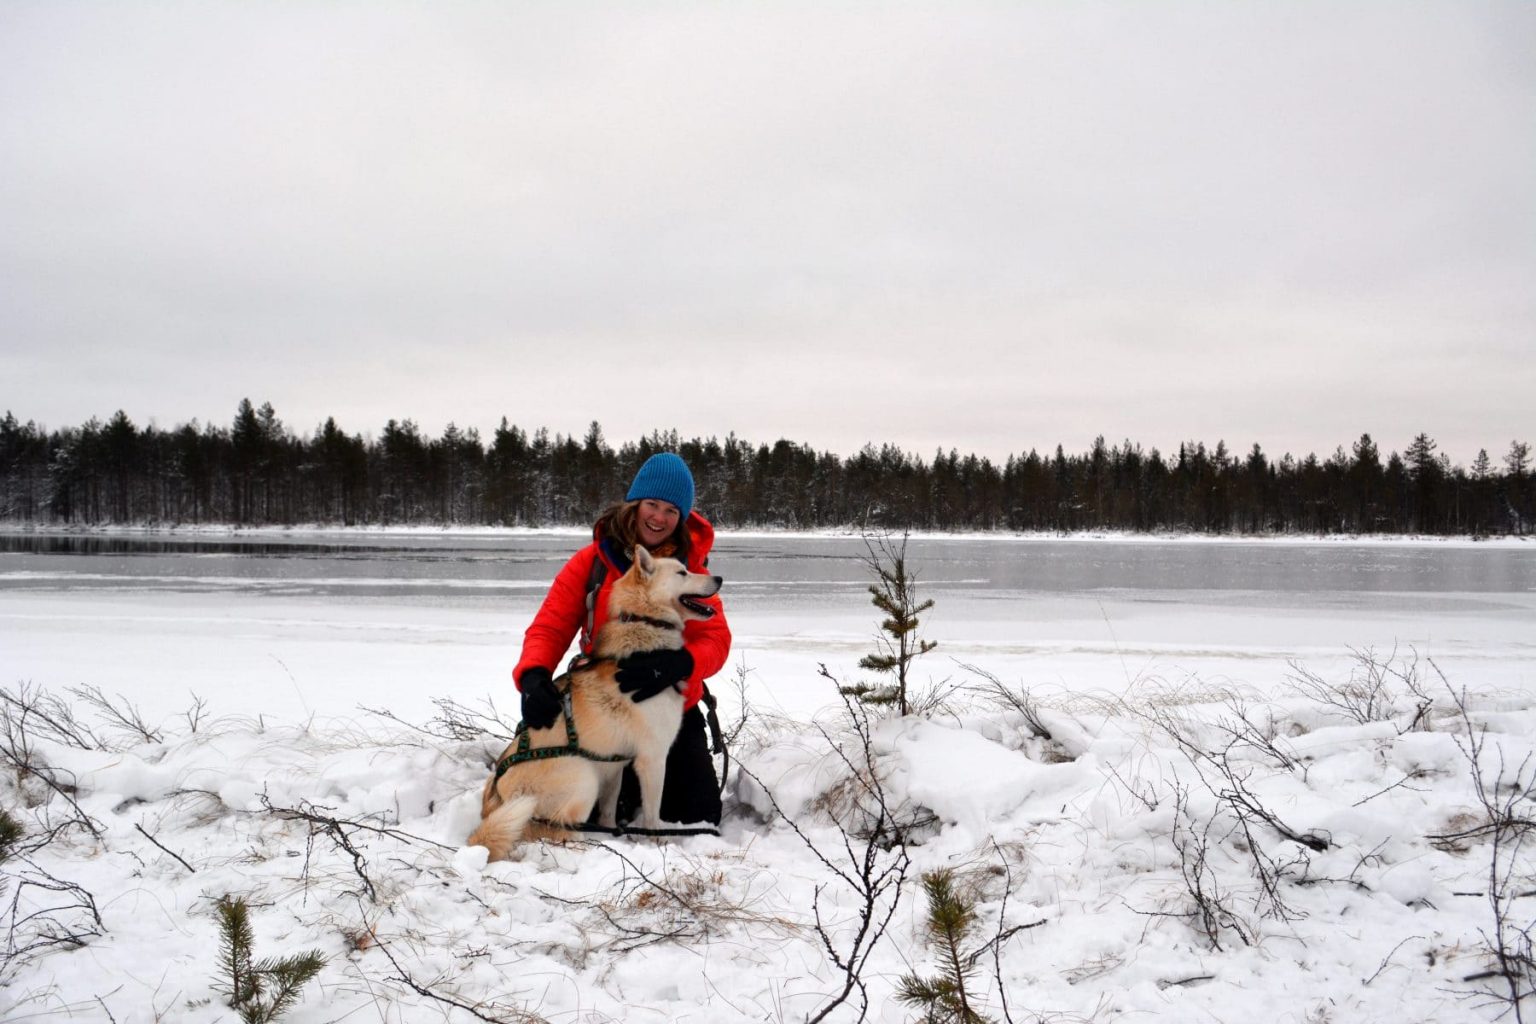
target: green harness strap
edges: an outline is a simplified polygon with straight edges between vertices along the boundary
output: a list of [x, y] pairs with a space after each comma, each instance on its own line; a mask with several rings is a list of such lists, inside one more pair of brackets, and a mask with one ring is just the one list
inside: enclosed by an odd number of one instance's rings
[[[519, 723], [516, 733], [517, 749], [499, 761], [496, 766], [494, 780], [498, 780], [510, 767], [524, 762], [566, 756], [579, 756], [592, 761], [606, 763], [628, 762], [634, 759], [630, 756], [600, 754], [581, 747], [575, 726], [570, 685], [561, 690], [562, 708], [568, 742], [563, 746], [545, 747], [531, 750], [530, 733], [526, 723]], [[561, 676], [559, 680], [568, 680], [571, 671], [583, 669], [596, 661], [605, 659], [589, 658], [578, 664], [573, 662], [572, 668]]]

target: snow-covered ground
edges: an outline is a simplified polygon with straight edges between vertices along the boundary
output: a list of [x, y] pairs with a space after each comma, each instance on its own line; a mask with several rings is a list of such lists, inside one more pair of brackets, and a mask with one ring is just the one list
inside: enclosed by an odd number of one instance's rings
[[[530, 849], [521, 861], [485, 866], [482, 851], [459, 846], [478, 818], [478, 791], [500, 738], [449, 735], [432, 699], [516, 709], [506, 674], [539, 590], [511, 585], [460, 601], [337, 600], [243, 582], [226, 588], [0, 588], [0, 686], [10, 698], [8, 746], [38, 770], [0, 778], [0, 804], [28, 828], [20, 849], [2, 864], [0, 1019], [89, 1021], [235, 1020], [218, 993], [216, 899], [229, 893], [250, 902], [258, 958], [319, 949], [327, 964], [284, 1020], [802, 1021], [845, 987], [829, 952], [848, 956], [862, 923], [859, 867], [871, 798], [855, 723], [817, 666], [850, 680], [874, 630], [875, 614], [857, 594], [782, 604], [760, 595], [730, 605], [738, 666], [716, 682], [727, 728], [739, 722], [723, 835], [661, 842], [634, 839]], [[924, 628], [941, 647], [919, 663], [918, 676], [955, 689], [932, 716], [873, 720], [868, 747], [886, 804], [913, 827], [906, 844], [873, 850], [873, 871], [910, 866], [875, 899], [876, 923], [895, 905], [849, 1000], [828, 1018], [890, 1021], [919, 1016], [893, 997], [902, 974], [935, 975], [940, 953], [925, 938], [921, 873], [949, 867], [979, 901], [967, 950], [985, 949], [969, 985], [984, 1013], [995, 1020], [1476, 1021], [1499, 1019], [1508, 985], [1484, 974], [1497, 926], [1489, 899], [1493, 847], [1468, 751], [1481, 735], [1483, 791], [1529, 822], [1536, 806], [1496, 780], [1530, 782], [1536, 715], [1536, 595], [1528, 591], [1359, 596], [1244, 593], [994, 593], [943, 591]], [[1502, 877], [1514, 883], [1508, 926], [1536, 922], [1531, 852], [1504, 844]], [[87, 685], [140, 708], [154, 740], [113, 725], [70, 688]], [[1349, 649], [1370, 647], [1389, 670], [1376, 703], [1361, 703], [1364, 661]], [[16, 953], [30, 942], [68, 934], [84, 942]], [[85, 725], [71, 740], [60, 701]], [[1008, 693], [996, 694], [967, 665], [993, 675]]]

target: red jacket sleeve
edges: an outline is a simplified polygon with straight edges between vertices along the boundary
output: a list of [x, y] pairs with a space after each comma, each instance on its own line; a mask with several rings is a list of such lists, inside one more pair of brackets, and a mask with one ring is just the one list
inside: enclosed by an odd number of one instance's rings
[[593, 560], [598, 556], [596, 544], [589, 544], [570, 559], [557, 575], [542, 605], [525, 633], [520, 659], [513, 670], [514, 683], [518, 681], [526, 669], [536, 666], [555, 672], [561, 660], [579, 631], [586, 614], [586, 585], [591, 573]]

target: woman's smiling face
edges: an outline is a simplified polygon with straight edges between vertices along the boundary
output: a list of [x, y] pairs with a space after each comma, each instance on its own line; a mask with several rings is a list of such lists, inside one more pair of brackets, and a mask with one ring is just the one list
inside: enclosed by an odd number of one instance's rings
[[680, 509], [666, 500], [647, 498], [640, 500], [637, 518], [640, 540], [648, 548], [653, 548], [671, 537], [677, 527], [680, 517]]

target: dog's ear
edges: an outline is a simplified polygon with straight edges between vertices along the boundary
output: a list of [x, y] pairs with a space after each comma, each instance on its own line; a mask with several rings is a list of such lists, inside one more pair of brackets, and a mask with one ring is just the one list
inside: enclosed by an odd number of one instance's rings
[[637, 545], [634, 551], [634, 562], [645, 577], [653, 576], [655, 569], [655, 562], [650, 552], [642, 545]]

